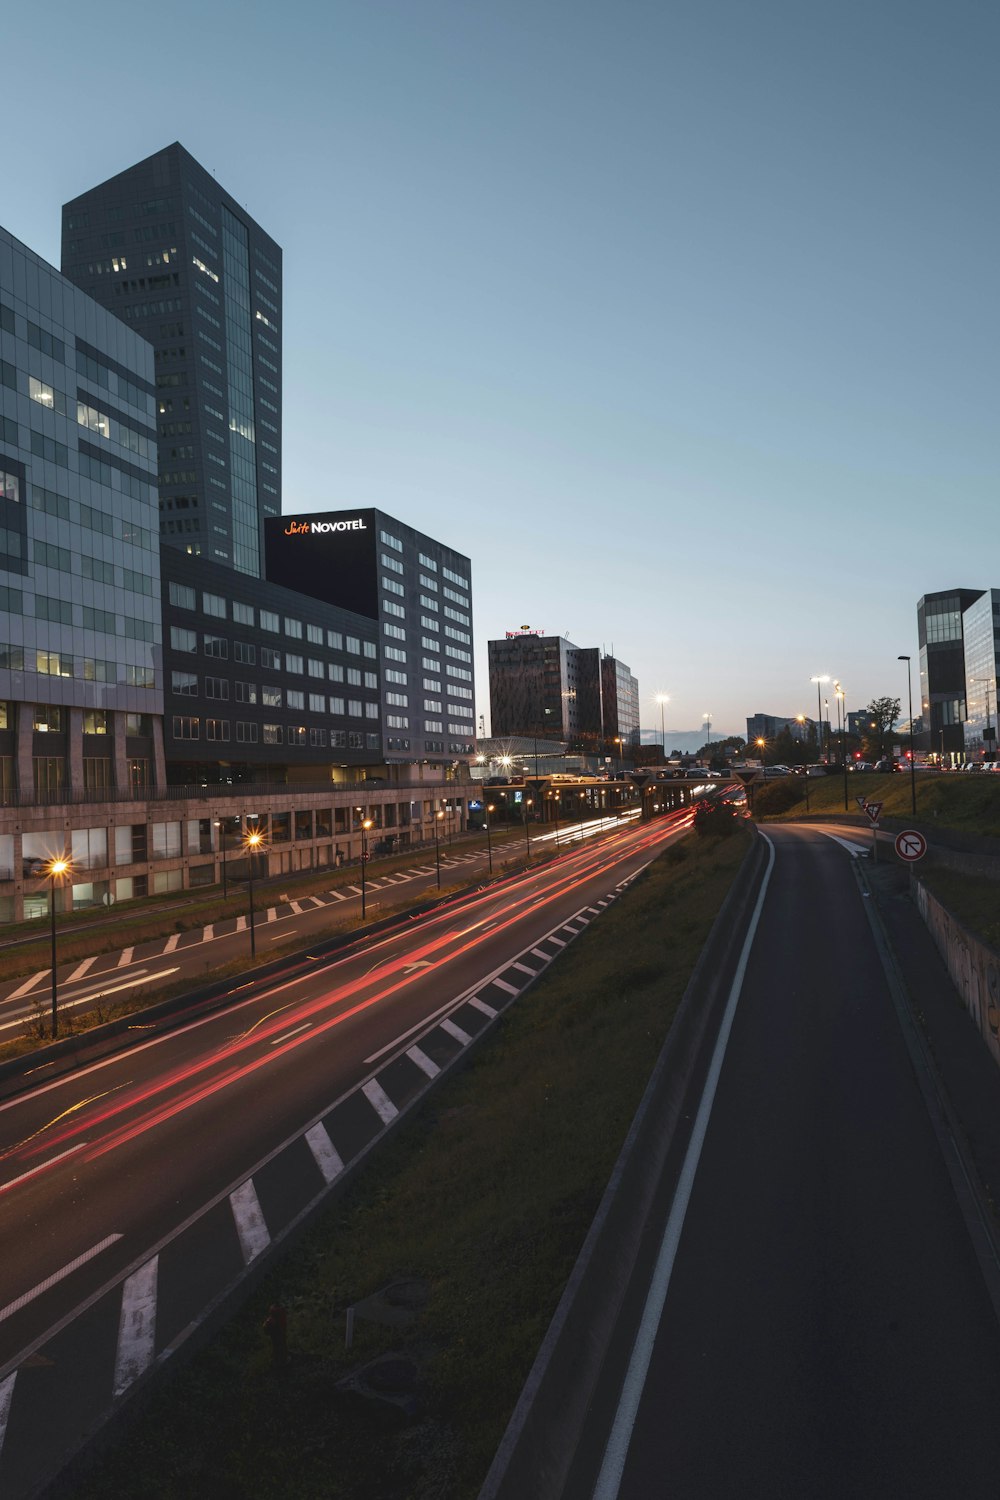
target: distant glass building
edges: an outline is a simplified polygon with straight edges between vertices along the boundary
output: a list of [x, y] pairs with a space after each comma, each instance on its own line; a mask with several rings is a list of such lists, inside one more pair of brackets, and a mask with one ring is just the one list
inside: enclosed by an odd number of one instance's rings
[[971, 758], [995, 759], [997, 750], [998, 670], [1000, 666], [1000, 590], [991, 589], [985, 591], [964, 610], [963, 619], [966, 712], [963, 725], [966, 754]]
[[924, 752], [945, 757], [964, 756], [967, 689], [964, 620], [965, 612], [983, 596], [983, 590], [952, 589], [925, 594], [917, 603], [918, 642], [920, 657], [920, 700], [923, 729], [917, 743]]
[[176, 143], [75, 198], [62, 209], [62, 273], [154, 345], [159, 449], [159, 530], [164, 543], [256, 577], [262, 574], [263, 520], [281, 512], [281, 385], [282, 252], [278, 245], [182, 146]]
[[553, 637], [522, 628], [488, 644], [492, 736], [526, 736], [564, 741], [585, 753], [606, 754], [617, 738], [625, 748], [639, 745], [638, 682], [625, 664], [595, 648], [579, 648], [565, 637]]
[[0, 802], [64, 801], [66, 794], [136, 791], [163, 780], [162, 714], [163, 710], [153, 353], [150, 346], [13, 237], [0, 228]]

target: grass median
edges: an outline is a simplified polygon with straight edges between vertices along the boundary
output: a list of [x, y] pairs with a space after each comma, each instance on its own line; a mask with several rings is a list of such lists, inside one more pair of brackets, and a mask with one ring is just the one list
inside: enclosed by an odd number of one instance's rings
[[[730, 838], [688, 836], [659, 859], [505, 1015], [492, 1036], [399, 1127], [214, 1340], [150, 1396], [126, 1434], [74, 1483], [74, 1496], [181, 1500], [467, 1500], [476, 1495], [565, 1285], [708, 931], [749, 847], [750, 830], [741, 824]], [[416, 1372], [413, 1410], [343, 1392], [338, 1383], [367, 1361], [391, 1352]], [[406, 1283], [409, 1320], [390, 1325], [359, 1317], [352, 1350], [345, 1350], [345, 1309], [397, 1283]], [[274, 1302], [288, 1310], [288, 1365], [275, 1368], [262, 1324]]]

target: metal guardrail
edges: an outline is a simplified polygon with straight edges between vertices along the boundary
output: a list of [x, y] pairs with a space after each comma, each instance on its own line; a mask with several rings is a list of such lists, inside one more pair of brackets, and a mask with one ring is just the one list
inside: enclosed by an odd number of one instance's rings
[[6, 789], [0, 793], [0, 807], [26, 808], [104, 804], [137, 804], [161, 801], [209, 801], [222, 798], [246, 800], [253, 797], [348, 794], [419, 791], [422, 796], [455, 796], [478, 791], [475, 783], [400, 783], [378, 780], [356, 782], [286, 783], [254, 782], [158, 786], [135, 790], [130, 788], [62, 789], [50, 795], [39, 796], [32, 790]]

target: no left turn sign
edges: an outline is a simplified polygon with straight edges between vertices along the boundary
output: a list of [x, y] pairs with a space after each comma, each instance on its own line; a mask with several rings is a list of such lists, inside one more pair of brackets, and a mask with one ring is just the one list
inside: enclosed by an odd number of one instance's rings
[[895, 851], [902, 860], [912, 862], [921, 859], [926, 852], [927, 844], [925, 837], [918, 831], [914, 830], [899, 832], [894, 842]]

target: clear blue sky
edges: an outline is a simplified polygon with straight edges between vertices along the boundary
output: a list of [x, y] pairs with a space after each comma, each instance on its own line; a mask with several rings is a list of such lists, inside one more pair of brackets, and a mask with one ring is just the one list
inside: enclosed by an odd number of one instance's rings
[[925, 590], [1000, 585], [997, 551], [1000, 213], [996, 189], [1000, 7], [991, 0], [461, 0], [388, 0], [135, 6], [115, 15], [57, 1], [4, 16], [5, 134], [0, 222], [57, 265], [62, 202], [178, 138], [284, 247], [284, 509], [375, 505], [465, 551], [473, 558], [479, 704], [489, 720], [485, 641], [523, 622], [614, 650], [638, 675], [644, 727], [660, 727], [654, 694], [668, 692], [667, 739], [712, 714], [713, 733], [743, 732], [747, 713], [815, 713], [814, 673], [840, 677], [852, 709], [885, 692], [906, 699], [902, 651], [917, 657], [915, 602]]

